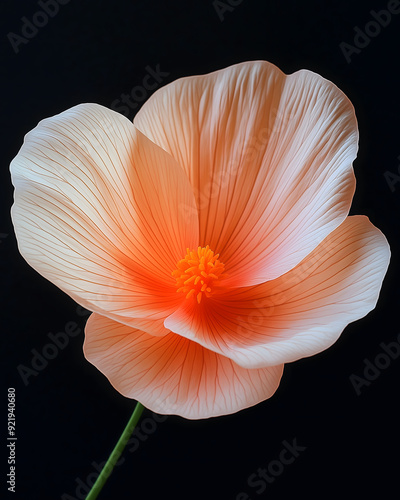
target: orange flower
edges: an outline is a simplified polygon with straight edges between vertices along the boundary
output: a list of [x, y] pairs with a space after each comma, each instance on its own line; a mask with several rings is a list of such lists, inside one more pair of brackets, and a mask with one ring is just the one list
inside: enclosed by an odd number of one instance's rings
[[16, 197], [12, 215], [21, 253], [31, 266], [92, 312], [86, 327], [84, 354], [124, 396], [136, 399], [154, 412], [178, 414], [192, 419], [229, 414], [269, 398], [279, 385], [284, 363], [321, 352], [336, 341], [347, 324], [364, 316], [374, 308], [389, 261], [389, 248], [384, 235], [363, 216], [347, 216], [356, 184], [351, 163], [356, 158], [358, 134], [354, 109], [344, 94], [330, 82], [305, 69], [288, 76], [268, 62], [248, 62], [206, 75], [180, 79], [156, 92], [137, 114], [133, 124], [117, 113], [95, 104], [83, 104], [43, 121], [28, 135], [11, 168]]

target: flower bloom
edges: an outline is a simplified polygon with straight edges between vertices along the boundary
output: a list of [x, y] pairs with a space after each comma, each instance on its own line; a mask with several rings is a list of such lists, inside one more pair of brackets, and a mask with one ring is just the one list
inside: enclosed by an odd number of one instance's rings
[[352, 164], [357, 152], [358, 132], [354, 110], [349, 100], [334, 84], [305, 69], [288, 76], [268, 62], [246, 62], [206, 75], [179, 79], [156, 92], [141, 108], [134, 121], [96, 104], [81, 104], [42, 122], [26, 136], [24, 144], [11, 165], [15, 194], [12, 216], [21, 253], [30, 265], [87, 309], [94, 311], [86, 325], [84, 351], [86, 358], [98, 368], [121, 394], [137, 400], [156, 413], [173, 413], [192, 419], [229, 414], [269, 398], [278, 387], [285, 363], [318, 353], [334, 344], [347, 324], [364, 316], [374, 308], [389, 261], [389, 247], [383, 234], [364, 216], [348, 216], [355, 186]]

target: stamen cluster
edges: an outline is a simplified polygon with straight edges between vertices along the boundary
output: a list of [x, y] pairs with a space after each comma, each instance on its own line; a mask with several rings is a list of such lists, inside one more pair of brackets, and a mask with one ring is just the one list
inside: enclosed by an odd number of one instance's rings
[[220, 254], [214, 254], [207, 244], [206, 248], [198, 246], [197, 250], [191, 250], [187, 249], [187, 253], [184, 259], [180, 260], [177, 264], [177, 269], [171, 273], [176, 280], [177, 287], [177, 292], [182, 292], [186, 294], [186, 299], [195, 296], [199, 305], [203, 296], [210, 297], [213, 289], [213, 283], [221, 277], [224, 270], [224, 264], [218, 260]]

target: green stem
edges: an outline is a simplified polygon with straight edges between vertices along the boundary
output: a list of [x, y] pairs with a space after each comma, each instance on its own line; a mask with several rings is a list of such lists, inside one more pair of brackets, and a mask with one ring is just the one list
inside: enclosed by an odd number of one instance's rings
[[138, 401], [134, 410], [124, 430], [115, 447], [111, 453], [104, 467], [98, 477], [87, 497], [86, 500], [95, 500], [101, 491], [108, 478], [111, 474], [116, 463], [120, 457], [134, 429], [137, 424], [144, 409], [144, 406]]

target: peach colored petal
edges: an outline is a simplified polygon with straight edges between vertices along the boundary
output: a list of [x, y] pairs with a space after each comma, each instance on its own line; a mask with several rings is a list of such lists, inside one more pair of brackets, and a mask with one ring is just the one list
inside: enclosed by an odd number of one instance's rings
[[363, 216], [350, 216], [295, 268], [275, 280], [257, 286], [233, 290], [222, 296], [216, 296], [201, 304], [202, 310], [196, 307], [195, 301], [187, 301], [164, 322], [166, 328], [230, 358], [245, 368], [259, 368], [294, 361], [300, 358], [313, 355], [329, 347], [336, 341], [347, 324], [363, 317], [375, 307], [390, 257], [390, 250], [384, 235]]
[[352, 164], [357, 152], [358, 130], [353, 107], [348, 99], [335, 85], [316, 74], [305, 70], [287, 76], [272, 64], [262, 61], [242, 63], [207, 75], [179, 79], [156, 92], [143, 106], [133, 122], [145, 135], [172, 155], [185, 170], [193, 187], [199, 212], [201, 246], [209, 244], [214, 252], [219, 253], [229, 275], [228, 285], [240, 286], [257, 284], [280, 276], [298, 264], [333, 230], [340, 225], [348, 214], [355, 186]]
[[279, 384], [284, 365], [253, 370], [244, 369], [225, 357], [210, 351], [195, 343], [174, 334], [161, 337], [155, 337], [121, 324], [97, 314], [92, 314], [87, 322], [85, 334], [84, 351], [86, 358], [100, 370], [117, 390], [125, 396], [139, 401], [146, 407], [155, 412], [163, 414], [176, 414], [189, 419], [205, 418], [233, 413], [258, 403], [272, 396]]
[[154, 320], [150, 319], [145, 319], [133, 318], [129, 320], [129, 327], [137, 329], [152, 335], [153, 336], [163, 336], [171, 332], [165, 328], [163, 319], [158, 319]]
[[[198, 245], [198, 226], [193, 194], [189, 183], [181, 168], [172, 157], [145, 137], [123, 116], [99, 105], [85, 103], [42, 122], [26, 136], [24, 144], [10, 166], [16, 195], [12, 215], [21, 253], [31, 266], [85, 307], [136, 327], [144, 327], [158, 335], [168, 333], [159, 321], [175, 309], [183, 298], [175, 292], [175, 283], [171, 274], [187, 245]], [[182, 205], [193, 208], [189, 215], [182, 210]]]

